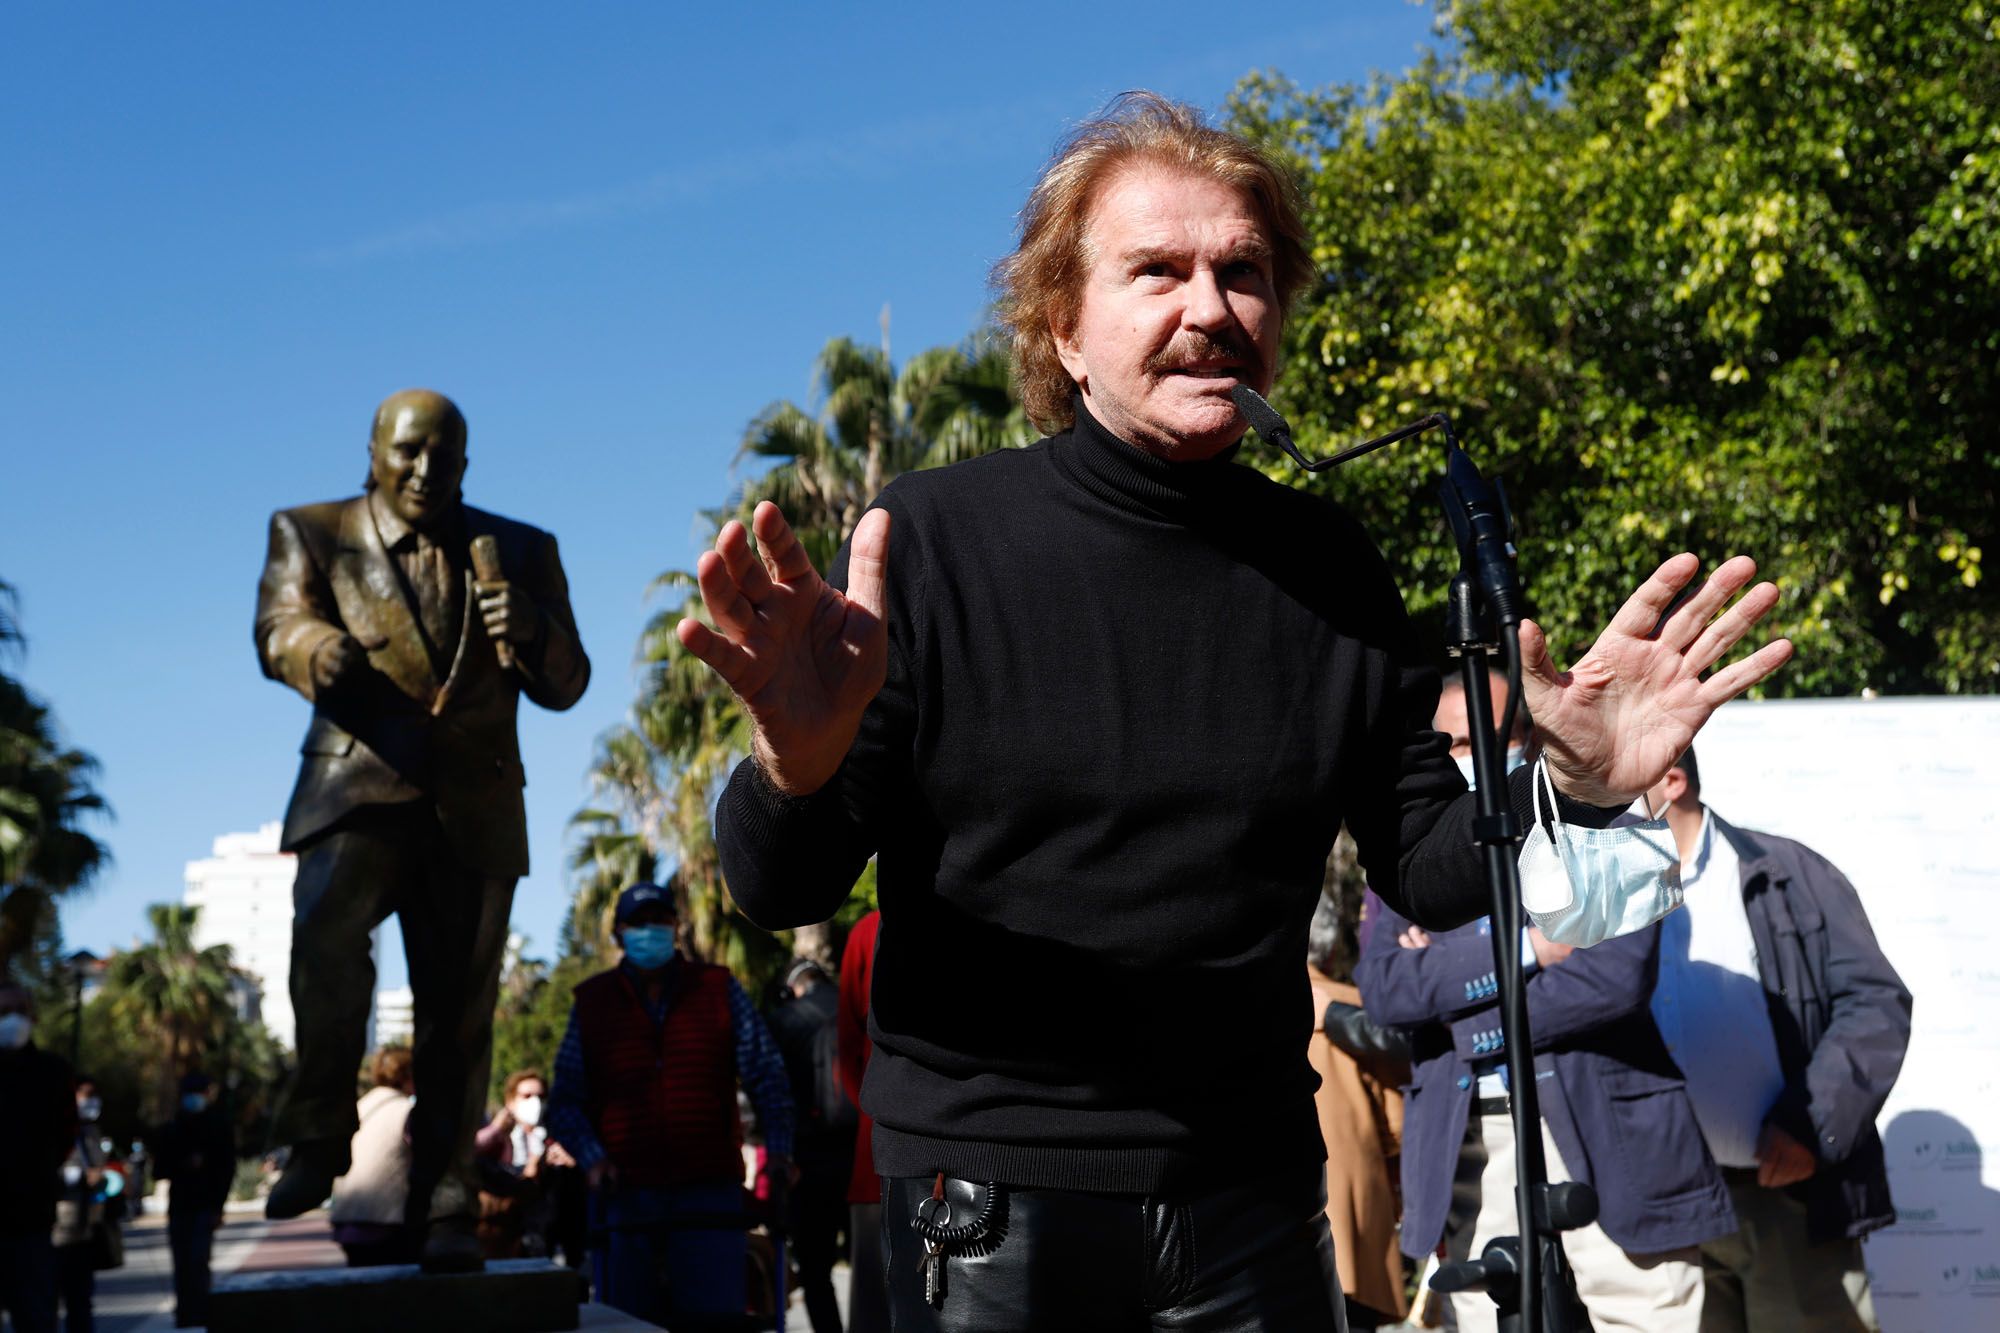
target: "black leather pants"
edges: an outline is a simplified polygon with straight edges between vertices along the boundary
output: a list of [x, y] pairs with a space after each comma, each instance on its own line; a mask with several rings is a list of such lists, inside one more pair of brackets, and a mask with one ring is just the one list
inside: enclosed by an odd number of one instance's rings
[[941, 1302], [926, 1299], [925, 1243], [911, 1225], [920, 1205], [934, 1194], [934, 1177], [883, 1179], [883, 1224], [893, 1328], [898, 1333], [969, 1333], [1184, 1330], [1194, 1333], [1345, 1333], [1346, 1323], [1325, 1209], [1324, 1170], [1315, 1163], [1310, 1169], [1188, 1196], [1152, 1197], [996, 1186], [1000, 1201], [990, 1237], [946, 1252]]

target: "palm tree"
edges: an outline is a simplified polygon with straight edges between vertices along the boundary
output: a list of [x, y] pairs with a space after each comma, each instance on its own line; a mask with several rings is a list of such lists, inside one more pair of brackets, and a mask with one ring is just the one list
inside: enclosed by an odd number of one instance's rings
[[[11, 676], [0, 672], [0, 887], [9, 890], [0, 905], [0, 974], [35, 935], [49, 898], [87, 885], [110, 858], [106, 846], [79, 827], [86, 818], [109, 812], [106, 803], [93, 786], [99, 767], [91, 755], [62, 745], [53, 713]], [[23, 645], [11, 585], [0, 580], [0, 657], [18, 653]]]
[[655, 879], [658, 856], [643, 835], [630, 831], [624, 817], [612, 810], [584, 809], [571, 817], [570, 828], [580, 836], [568, 864], [578, 883], [557, 940], [560, 958], [579, 958], [590, 964], [608, 963], [613, 959], [612, 938], [613, 915], [617, 896], [628, 885]]
[[105, 984], [114, 1016], [141, 1032], [159, 1057], [158, 1110], [171, 1105], [174, 1082], [185, 1072], [201, 1066], [212, 1053], [233, 1049], [230, 1040], [236, 1017], [235, 989], [242, 975], [234, 966], [229, 945], [196, 946], [194, 936], [201, 908], [177, 904], [155, 904], [146, 909], [154, 934], [153, 941], [112, 957]]
[[745, 487], [735, 509], [744, 517], [763, 499], [777, 502], [800, 535], [811, 534], [808, 551], [821, 568], [858, 522], [869, 501], [898, 474], [1032, 442], [1037, 434], [1018, 403], [1005, 346], [989, 332], [961, 346], [940, 346], [921, 353], [895, 371], [886, 348], [867, 348], [845, 337], [830, 340], [815, 363], [815, 384], [823, 403], [817, 416], [790, 402], [774, 403], [750, 422], [737, 456], [775, 459], [778, 464]]
[[[833, 936], [822, 926], [774, 937], [745, 922], [724, 890], [709, 814], [723, 779], [748, 747], [748, 723], [732, 693], [681, 647], [674, 628], [683, 617], [704, 615], [691, 574], [672, 570], [655, 579], [651, 592], [676, 594], [676, 603], [650, 620], [638, 648], [644, 674], [631, 722], [601, 738], [591, 771], [595, 804], [571, 821], [583, 837], [571, 867], [586, 873], [570, 924], [573, 940], [608, 937], [606, 868], [640, 852], [675, 863], [683, 920], [693, 949], [753, 982], [781, 966], [791, 950], [832, 964]], [[880, 490], [901, 473], [1029, 442], [1036, 436], [1014, 393], [1004, 345], [987, 334], [965, 344], [925, 350], [897, 371], [886, 347], [870, 348], [845, 337], [829, 341], [815, 361], [816, 413], [789, 402], [774, 403], [751, 420], [737, 457], [771, 460], [772, 466], [742, 486], [732, 503], [708, 515], [716, 527], [769, 499], [780, 505], [815, 564], [823, 570]]]
[[1005, 448], [1022, 447], [1041, 435], [1028, 418], [1016, 393], [1010, 355], [1004, 341], [989, 329], [962, 346], [930, 348], [907, 363], [898, 379], [898, 399], [908, 404], [912, 428], [928, 444], [917, 466], [935, 467]]

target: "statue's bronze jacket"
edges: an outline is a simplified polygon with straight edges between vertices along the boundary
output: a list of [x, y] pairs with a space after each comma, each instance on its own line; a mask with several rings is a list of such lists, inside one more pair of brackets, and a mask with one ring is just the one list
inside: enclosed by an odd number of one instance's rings
[[[555, 539], [531, 526], [463, 505], [450, 542], [490, 535], [496, 540], [504, 576], [539, 609], [539, 629], [532, 641], [516, 645], [515, 665], [504, 669], [479, 616], [465, 551], [456, 552], [467, 581], [460, 636], [442, 678], [423, 644], [416, 609], [363, 497], [280, 510], [271, 517], [268, 555], [259, 588], [255, 635], [263, 672], [295, 689], [315, 705], [297, 782], [285, 818], [282, 847], [293, 851], [362, 806], [430, 800], [461, 863], [493, 876], [520, 876], [528, 871], [522, 767], [515, 729], [520, 694], [558, 711], [574, 705], [589, 681], [589, 663], [578, 637]], [[320, 697], [310, 674], [314, 652], [344, 632], [366, 648], [371, 669], [363, 678]]]

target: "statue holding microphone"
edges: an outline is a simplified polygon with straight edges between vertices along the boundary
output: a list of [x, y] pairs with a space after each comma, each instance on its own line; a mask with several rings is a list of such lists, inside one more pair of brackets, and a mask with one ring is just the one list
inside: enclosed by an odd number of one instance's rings
[[481, 1121], [489, 1073], [492, 1017], [515, 880], [529, 869], [517, 728], [518, 698], [560, 711], [576, 703], [590, 678], [554, 537], [536, 528], [464, 505], [459, 487], [467, 466], [467, 423], [453, 402], [426, 389], [389, 396], [374, 414], [364, 495], [274, 513], [254, 626], [262, 670], [313, 704], [298, 778], [285, 818], [282, 846], [299, 857], [290, 986], [297, 1018], [298, 1066], [276, 1124], [292, 1155], [266, 1206], [271, 1218], [293, 1217], [323, 1202], [347, 1161], [356, 1121], [354, 1088], [374, 986], [369, 933], [393, 913], [401, 923], [416, 1011], [410, 1224], [421, 1229], [423, 1264], [436, 1272], [479, 1268], [474, 1132]]

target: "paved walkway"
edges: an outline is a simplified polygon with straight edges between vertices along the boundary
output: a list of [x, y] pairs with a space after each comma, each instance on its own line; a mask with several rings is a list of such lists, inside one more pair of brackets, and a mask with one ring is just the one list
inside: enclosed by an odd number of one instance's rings
[[[157, 1199], [143, 1216], [125, 1224], [125, 1266], [97, 1275], [94, 1308], [100, 1333], [149, 1333], [172, 1328], [172, 1269], [164, 1208]], [[277, 1225], [263, 1220], [260, 1203], [232, 1207], [217, 1234], [211, 1272], [217, 1279], [238, 1272], [284, 1267], [339, 1267], [345, 1260], [333, 1242], [323, 1212]]]
[[[173, 1284], [164, 1205], [156, 1199], [145, 1215], [125, 1225], [125, 1266], [97, 1275], [95, 1309], [99, 1333], [169, 1333], [173, 1328]], [[285, 1269], [338, 1268], [345, 1264], [344, 1254], [333, 1241], [325, 1211], [315, 1211], [297, 1219], [272, 1224], [262, 1217], [262, 1200], [232, 1205], [217, 1235], [212, 1264], [212, 1278]], [[583, 1308], [584, 1329], [611, 1330], [652, 1328], [597, 1305]], [[800, 1298], [793, 1292], [787, 1322], [789, 1333], [811, 1333]], [[835, 1270], [836, 1291], [845, 1317], [848, 1272], [844, 1263]]]
[[[171, 1261], [164, 1208], [156, 1201], [143, 1217], [126, 1222], [124, 1267], [97, 1275], [95, 1310], [100, 1333], [151, 1333], [172, 1328], [173, 1285]], [[217, 1234], [211, 1272], [216, 1280], [238, 1273], [284, 1268], [339, 1267], [345, 1257], [333, 1240], [323, 1211], [283, 1223], [269, 1223], [262, 1217], [261, 1202], [232, 1206]]]

